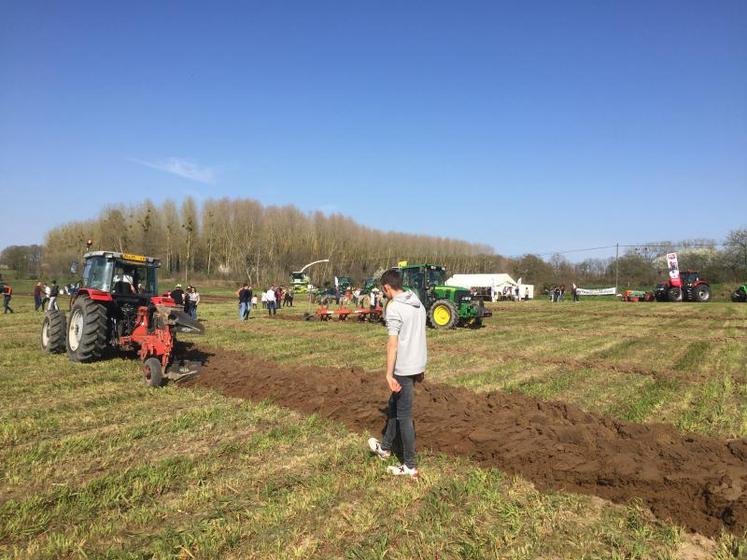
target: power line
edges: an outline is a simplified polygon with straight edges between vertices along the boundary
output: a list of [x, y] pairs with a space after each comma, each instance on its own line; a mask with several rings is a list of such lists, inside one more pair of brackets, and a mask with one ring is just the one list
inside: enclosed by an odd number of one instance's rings
[[[658, 248], [681, 249], [714, 248], [727, 246], [727, 244], [720, 242], [698, 243], [685, 243], [656, 242], [652, 243], [624, 244], [619, 244], [620, 248]], [[597, 251], [607, 249], [616, 249], [618, 245], [611, 245], [594, 247], [579, 249], [561, 250], [541, 252], [537, 252], [525, 253], [539, 256], [548, 256]]]

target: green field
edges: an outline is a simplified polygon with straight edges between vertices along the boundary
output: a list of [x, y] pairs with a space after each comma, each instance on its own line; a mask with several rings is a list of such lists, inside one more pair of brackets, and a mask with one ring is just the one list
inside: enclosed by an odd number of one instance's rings
[[[306, 417], [271, 403], [230, 399], [214, 392], [174, 387], [151, 391], [140, 383], [139, 363], [126, 358], [89, 365], [71, 364], [65, 356], [45, 356], [37, 349], [41, 314], [35, 314], [29, 297], [14, 297], [17, 314], [0, 316], [0, 471], [0, 557], [145, 558], [739, 558], [747, 554], [745, 535], [724, 534], [709, 540], [656, 519], [641, 504], [615, 505], [595, 497], [537, 491], [527, 480], [422, 449], [420, 481], [390, 480], [364, 447], [366, 436], [316, 416]], [[540, 302], [497, 304], [482, 330], [429, 331], [429, 378], [478, 391], [501, 390], [572, 403], [585, 410], [632, 422], [666, 422], [682, 430], [724, 438], [747, 438], [747, 304], [629, 304], [587, 301], [577, 304]], [[247, 323], [238, 323], [234, 302], [215, 300], [200, 305], [208, 333], [194, 342], [202, 349], [244, 351], [284, 365], [358, 366], [382, 376], [385, 330], [375, 325], [272, 320], [261, 313]], [[280, 314], [300, 314], [308, 308], [300, 301], [295, 309]]]

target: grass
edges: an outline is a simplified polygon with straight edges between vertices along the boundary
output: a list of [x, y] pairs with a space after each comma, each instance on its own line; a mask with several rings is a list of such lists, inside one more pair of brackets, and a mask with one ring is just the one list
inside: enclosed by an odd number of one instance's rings
[[[362, 446], [365, 436], [314, 416], [305, 417], [269, 402], [245, 402], [213, 393], [168, 387], [154, 392], [141, 385], [138, 363], [124, 358], [86, 365], [70, 363], [65, 356], [44, 356], [37, 348], [41, 315], [33, 315], [30, 298], [15, 297], [17, 315], [0, 315], [0, 557], [17, 558], [582, 558], [679, 558], [696, 552], [714, 558], [735, 558], [747, 553], [745, 539], [726, 534], [712, 542], [698, 539], [652, 517], [639, 503], [620, 507], [592, 497], [538, 491], [528, 482], [460, 460], [424, 453], [420, 482], [390, 480]], [[518, 391], [544, 399], [561, 399], [598, 413], [637, 422], [668, 421], [682, 429], [725, 437], [747, 435], [745, 386], [747, 306], [589, 303], [573, 304], [540, 302], [498, 305], [484, 330], [429, 331], [430, 377], [476, 390]], [[385, 331], [374, 325], [271, 320], [260, 314], [246, 323], [236, 322], [233, 302], [202, 304], [207, 331], [200, 344], [254, 353], [281, 363], [363, 367], [377, 373], [382, 366]], [[282, 314], [302, 314], [304, 304]], [[665, 353], [656, 340], [667, 341]]]

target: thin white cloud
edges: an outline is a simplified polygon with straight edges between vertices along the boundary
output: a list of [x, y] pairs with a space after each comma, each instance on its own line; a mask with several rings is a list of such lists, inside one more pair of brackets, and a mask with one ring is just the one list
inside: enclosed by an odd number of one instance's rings
[[205, 184], [215, 184], [215, 172], [213, 168], [199, 165], [182, 158], [171, 157], [163, 160], [155, 161], [148, 161], [132, 158], [130, 158], [130, 161], [158, 170], [173, 174], [187, 179]]

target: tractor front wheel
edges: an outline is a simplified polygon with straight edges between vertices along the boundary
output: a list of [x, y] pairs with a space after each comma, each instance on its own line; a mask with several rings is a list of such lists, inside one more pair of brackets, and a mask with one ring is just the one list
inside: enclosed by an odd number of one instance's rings
[[160, 387], [163, 381], [161, 361], [154, 357], [149, 357], [143, 364], [143, 374], [144, 382], [147, 386], [154, 387]]
[[681, 288], [674, 286], [675, 287], [670, 287], [667, 291], [668, 300], [673, 302], [682, 301], [682, 292]]
[[696, 286], [693, 292], [694, 302], [705, 302], [709, 301], [711, 296], [710, 287], [706, 284], [701, 284]]
[[57, 310], [51, 310], [46, 312], [43, 321], [40, 339], [42, 351], [49, 353], [61, 353], [65, 351], [66, 345], [66, 320], [64, 312]]
[[71, 360], [77, 362], [90, 362], [101, 358], [106, 348], [107, 330], [107, 311], [105, 306], [87, 298], [83, 297], [76, 300], [72, 307], [69, 324], [67, 330], [67, 352]]
[[459, 319], [456, 306], [450, 300], [442, 299], [434, 302], [428, 313], [428, 318], [431, 325], [437, 329], [445, 329], [455, 327]]

